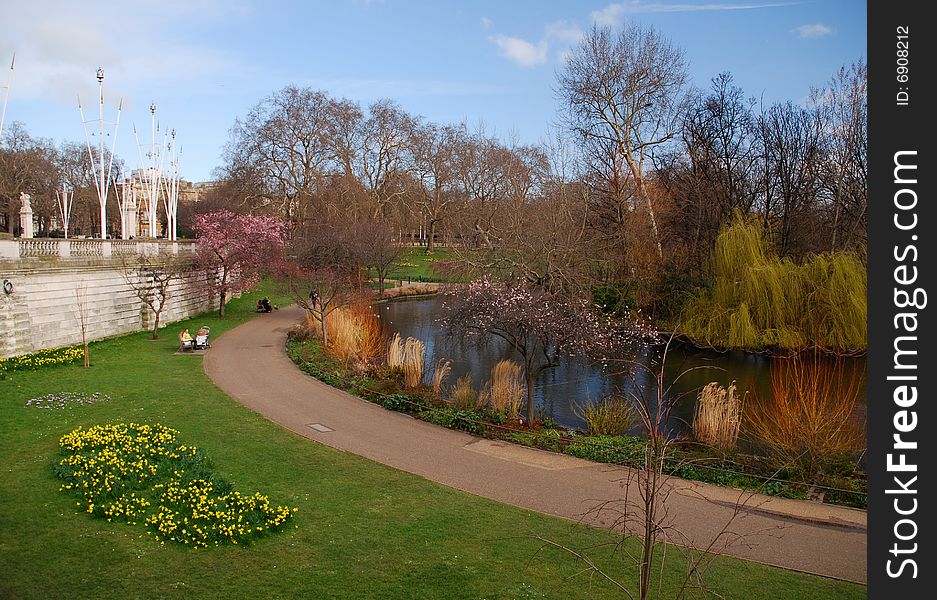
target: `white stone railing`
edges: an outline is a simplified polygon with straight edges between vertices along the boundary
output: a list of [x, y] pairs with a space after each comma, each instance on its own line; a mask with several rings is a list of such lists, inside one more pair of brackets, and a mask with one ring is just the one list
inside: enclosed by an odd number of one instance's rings
[[22, 238], [11, 240], [0, 240], [0, 259], [41, 258], [106, 258], [137, 255], [154, 256], [158, 255], [188, 253], [195, 252], [195, 242], [190, 240], [178, 241], [152, 240], [113, 240], [75, 239]]

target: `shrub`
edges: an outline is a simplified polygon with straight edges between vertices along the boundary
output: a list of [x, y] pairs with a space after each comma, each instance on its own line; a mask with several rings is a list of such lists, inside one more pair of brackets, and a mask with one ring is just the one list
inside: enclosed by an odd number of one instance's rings
[[745, 415], [746, 429], [755, 440], [767, 448], [778, 465], [796, 465], [802, 468], [808, 481], [814, 481], [818, 475], [843, 457], [855, 457], [865, 448], [866, 430], [865, 419], [859, 417], [857, 409], [860, 399], [865, 372], [864, 367], [845, 368], [839, 359], [824, 357], [812, 352], [808, 357], [797, 356], [775, 359], [771, 366], [770, 375], [772, 395], [747, 404]]
[[627, 400], [619, 396], [609, 396], [593, 404], [576, 404], [573, 408], [574, 413], [586, 422], [588, 431], [591, 435], [617, 435], [633, 427], [638, 417], [636, 408]]
[[726, 451], [736, 447], [741, 420], [742, 398], [738, 395], [734, 380], [727, 389], [716, 382], [712, 382], [703, 387], [699, 395], [693, 423], [693, 430], [695, 438], [702, 443]]
[[492, 410], [503, 414], [508, 419], [512, 420], [517, 418], [526, 399], [526, 393], [521, 366], [511, 360], [505, 359], [496, 364], [491, 373], [490, 388], [490, 402]]
[[415, 388], [422, 382], [425, 352], [424, 342], [408, 336], [403, 342], [398, 332], [391, 341], [388, 352], [388, 367], [392, 369], [399, 368], [403, 372], [404, 382], [407, 387]]
[[573, 456], [597, 462], [634, 466], [642, 466], [646, 449], [646, 443], [643, 439], [632, 436], [601, 435], [599, 436], [585, 436], [574, 438], [572, 442], [565, 448], [564, 453]]
[[480, 435], [484, 432], [483, 417], [484, 416], [475, 411], [459, 409], [454, 407], [439, 407], [420, 413], [419, 418], [425, 421], [443, 426], [448, 428], [462, 430], [473, 434]]

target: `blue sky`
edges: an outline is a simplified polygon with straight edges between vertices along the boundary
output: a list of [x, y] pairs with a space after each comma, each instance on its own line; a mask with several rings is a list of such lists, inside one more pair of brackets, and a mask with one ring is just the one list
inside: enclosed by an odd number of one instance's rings
[[838, 67], [866, 57], [866, 2], [845, 0], [785, 1], [625, 0], [621, 2], [365, 0], [290, 2], [279, 0], [160, 0], [156, 2], [53, 1], [34, 0], [0, 8], [0, 85], [4, 85], [13, 50], [17, 56], [5, 122], [22, 121], [33, 135], [61, 140], [84, 140], [75, 98], [80, 94], [88, 118], [97, 116], [96, 68], [105, 68], [106, 118], [114, 118], [118, 98], [124, 99], [116, 150], [132, 169], [140, 165], [131, 126], [135, 123], [143, 138], [150, 135], [149, 103], [156, 102], [162, 125], [175, 128], [183, 148], [182, 176], [192, 181], [210, 180], [233, 122], [265, 96], [288, 84], [313, 87], [366, 104], [381, 97], [395, 98], [406, 110], [436, 122], [485, 122], [486, 130], [530, 144], [543, 138], [556, 117], [555, 75], [567, 50], [594, 24], [618, 26], [633, 19], [655, 26], [686, 52], [693, 82], [703, 87], [719, 72], [730, 71], [749, 96], [763, 97], [766, 103], [782, 100], [804, 101], [811, 87], [824, 84]]

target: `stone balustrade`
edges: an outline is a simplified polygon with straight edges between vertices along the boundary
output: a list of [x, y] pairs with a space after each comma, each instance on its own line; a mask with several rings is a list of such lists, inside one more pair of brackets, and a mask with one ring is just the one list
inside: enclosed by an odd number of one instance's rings
[[158, 240], [117, 240], [21, 238], [10, 240], [0, 240], [0, 260], [14, 260], [24, 258], [57, 258], [61, 259], [80, 258], [99, 258], [106, 259], [114, 257], [139, 255], [152, 256], [195, 252], [195, 245], [193, 240], [174, 241]]

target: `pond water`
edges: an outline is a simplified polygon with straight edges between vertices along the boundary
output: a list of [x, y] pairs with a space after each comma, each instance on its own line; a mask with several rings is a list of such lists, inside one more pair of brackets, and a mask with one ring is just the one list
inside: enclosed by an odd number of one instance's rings
[[[656, 398], [656, 375], [659, 371], [663, 346], [631, 348], [625, 359], [644, 366], [623, 374], [624, 367], [604, 369], [583, 359], [563, 359], [559, 367], [544, 371], [535, 382], [535, 394], [538, 411], [566, 427], [585, 429], [585, 424], [575, 411], [576, 403], [590, 403], [613, 393], [643, 393], [649, 398]], [[518, 356], [499, 338], [480, 346], [473, 340], [450, 338], [438, 322], [442, 309], [443, 296], [395, 301], [375, 306], [387, 334], [399, 333], [404, 338], [410, 336], [422, 340], [426, 346], [426, 382], [431, 381], [435, 364], [440, 360], [450, 360], [452, 371], [447, 381], [450, 386], [458, 378], [469, 373], [477, 389], [489, 379], [492, 367], [502, 359], [511, 358], [519, 362]], [[727, 386], [735, 380], [739, 393], [748, 392], [748, 402], [770, 395], [769, 359], [764, 356], [738, 351], [723, 353], [701, 350], [686, 344], [675, 343], [670, 347], [664, 369], [664, 382], [672, 396], [680, 398], [670, 424], [674, 433], [685, 431], [692, 421], [697, 396], [701, 387], [713, 380]], [[843, 369], [860, 369], [865, 358], [847, 358], [842, 361]], [[862, 396], [865, 398], [864, 374]]]

